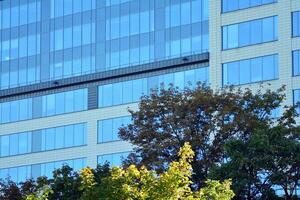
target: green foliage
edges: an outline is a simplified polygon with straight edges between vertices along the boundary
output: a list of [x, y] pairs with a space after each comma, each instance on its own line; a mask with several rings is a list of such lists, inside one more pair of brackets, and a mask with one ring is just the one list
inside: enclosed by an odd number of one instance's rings
[[[27, 196], [26, 200], [47, 200], [56, 198], [57, 199], [70, 199], [93, 200], [102, 199], [115, 200], [176, 200], [180, 199], [195, 200], [230, 200], [234, 195], [230, 188], [230, 181], [226, 180], [222, 183], [218, 181], [207, 181], [205, 187], [198, 191], [192, 191], [190, 185], [192, 183], [191, 179], [192, 171], [191, 161], [193, 160], [194, 154], [190, 146], [187, 142], [180, 150], [178, 154], [179, 160], [171, 163], [168, 170], [161, 174], [148, 170], [144, 167], [138, 168], [136, 166], [132, 165], [126, 169], [115, 167], [111, 169], [109, 173], [107, 173], [107, 167], [98, 167], [95, 171], [90, 168], [85, 168], [81, 170], [79, 176], [76, 176], [80, 183], [79, 190], [81, 191], [81, 195], [73, 199], [74, 195], [69, 193], [63, 194], [65, 190], [58, 191], [54, 186], [53, 183], [42, 186], [35, 192]], [[97, 182], [96, 176], [100, 170], [108, 176], [103, 176], [100, 182]], [[55, 174], [62, 174], [61, 170], [57, 170]], [[60, 193], [59, 197], [53, 193]], [[68, 171], [68, 168], [64, 167], [63, 168]]]
[[299, 187], [300, 175], [300, 131], [299, 127], [287, 127], [279, 123], [275, 126], [255, 131], [248, 140], [244, 141], [237, 138], [230, 141], [225, 145], [225, 152], [229, 159], [229, 161], [212, 170], [210, 177], [217, 179], [232, 178], [233, 182], [233, 188], [238, 199], [274, 199], [278, 198], [275, 194], [274, 187], [279, 188], [283, 191], [286, 199], [292, 199], [295, 193], [296, 186]]
[[274, 109], [280, 108], [284, 98], [284, 87], [274, 91], [263, 88], [254, 93], [249, 89], [244, 90], [231, 88], [227, 88], [215, 91], [200, 84], [195, 90], [186, 89], [182, 91], [172, 87], [153, 91], [151, 95], [142, 98], [138, 110], [129, 110], [132, 116], [133, 123], [120, 129], [119, 136], [134, 145], [134, 151], [126, 160], [125, 167], [133, 163], [138, 166], [143, 166], [161, 172], [165, 172], [170, 163], [178, 159], [177, 151], [185, 142], [189, 142], [196, 155], [191, 163], [194, 170], [192, 188], [195, 189], [204, 186], [206, 181], [210, 178], [218, 180], [232, 179], [234, 192], [236, 193], [236, 199], [279, 199], [273, 188], [280, 186], [285, 192], [285, 198], [289, 198], [299, 183], [299, 156], [299, 136], [299, 131], [295, 119], [296, 115], [294, 107], [283, 107], [283, 116], [277, 119], [272, 118], [271, 114]]
[[179, 158], [179, 161], [175, 161], [171, 163], [167, 171], [160, 174], [158, 174], [154, 171], [150, 171], [143, 167], [139, 169], [135, 165], [130, 165], [126, 170], [118, 167], [112, 168], [111, 175], [104, 180], [100, 197], [104, 199], [137, 200], [168, 199], [169, 200], [184, 199], [188, 199], [192, 200], [196, 199], [211, 200], [230, 200], [234, 195], [230, 188], [230, 184], [228, 180], [223, 183], [216, 181], [208, 181], [207, 186], [198, 191], [192, 191], [190, 187], [192, 171], [191, 161], [193, 160], [194, 154], [190, 145], [186, 143], [180, 150], [178, 154]]
[[52, 189], [51, 190], [50, 186], [47, 185], [43, 186], [44, 187], [38, 189], [38, 191], [34, 193], [27, 196], [26, 199], [27, 200], [48, 200], [50, 195], [54, 193]]
[[[67, 166], [54, 171], [53, 180], [41, 176], [37, 181], [29, 182], [20, 186], [12, 182], [0, 182], [0, 199], [10, 199], [17, 200], [26, 198], [33, 200], [54, 200], [58, 199], [67, 200], [75, 199], [88, 200], [106, 199], [127, 200], [150, 200], [154, 199], [163, 200], [187, 199], [214, 200], [244, 199], [251, 200], [290, 200], [299, 199], [296, 195], [296, 189], [300, 182], [300, 152], [299, 141], [300, 129], [296, 122], [296, 115], [294, 107], [284, 107], [282, 116], [274, 120], [271, 116], [272, 110], [279, 108], [284, 99], [283, 88], [273, 91], [263, 89], [253, 93], [247, 89], [243, 91], [226, 88], [215, 92], [207, 87], [199, 85], [195, 90], [186, 89], [182, 91], [175, 88], [163, 89], [153, 92], [150, 96], [142, 98], [137, 111], [131, 111], [133, 123], [120, 129], [120, 137], [132, 144], [135, 148], [122, 167], [109, 168], [109, 165], [99, 166], [95, 169], [86, 168], [77, 173]], [[279, 188], [283, 191], [284, 196], [278, 196], [275, 190]]]

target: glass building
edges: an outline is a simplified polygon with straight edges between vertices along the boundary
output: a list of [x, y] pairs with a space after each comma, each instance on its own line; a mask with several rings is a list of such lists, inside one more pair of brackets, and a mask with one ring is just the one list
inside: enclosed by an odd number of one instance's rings
[[[202, 0], [2, 0], [0, 6], [0, 178], [10, 177], [16, 181], [22, 181], [28, 178], [43, 175], [51, 176], [51, 171], [64, 164], [68, 164], [77, 169], [87, 166], [94, 167], [107, 161], [114, 165], [119, 165], [132, 149], [131, 145], [119, 139], [117, 133], [120, 126], [130, 123], [130, 117], [127, 108], [137, 106], [140, 96], [149, 94], [151, 89], [159, 87], [162, 82], [166, 86], [171, 83], [180, 88], [187, 86], [193, 87], [198, 82], [206, 83], [215, 89], [228, 85], [258, 89], [260, 84], [268, 84], [269, 89], [276, 89], [284, 83], [287, 87], [285, 104], [290, 105], [299, 101], [300, 81], [300, 5], [299, 0], [222, 0], [218, 1]], [[275, 115], [280, 115], [280, 109]]]

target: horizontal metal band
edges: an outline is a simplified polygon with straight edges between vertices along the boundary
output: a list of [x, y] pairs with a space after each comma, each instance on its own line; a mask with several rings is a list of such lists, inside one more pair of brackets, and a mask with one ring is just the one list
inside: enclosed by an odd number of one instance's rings
[[129, 76], [139, 74], [172, 68], [181, 67], [179, 66], [189, 65], [197, 63], [209, 63], [209, 53], [204, 53], [200, 54], [171, 59], [153, 62], [151, 63], [133, 66], [112, 70], [84, 75], [73, 77], [56, 80], [43, 82], [30, 85], [13, 88], [2, 90], [0, 90], [0, 99], [5, 98], [39, 92], [50, 90], [59, 89], [66, 87], [68, 87], [96, 82]]

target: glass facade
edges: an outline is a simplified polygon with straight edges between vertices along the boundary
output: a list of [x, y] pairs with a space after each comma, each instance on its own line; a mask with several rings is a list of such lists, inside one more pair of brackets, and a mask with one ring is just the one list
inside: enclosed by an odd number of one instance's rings
[[78, 146], [85, 145], [86, 143], [87, 132], [86, 123], [81, 123], [79, 124], [75, 124], [64, 126], [31, 131], [0, 136], [0, 157], [3, 157], [29, 153], [46, 151], [50, 150], [66, 148]]
[[122, 165], [122, 161], [128, 156], [130, 152], [121, 152], [123, 153], [118, 153], [102, 155], [98, 156], [98, 164], [103, 165], [108, 162], [111, 166], [120, 166]]
[[204, 67], [190, 70], [172, 73], [155, 76], [127, 81], [114, 83], [105, 85], [101, 85], [98, 89], [98, 93], [99, 107], [105, 107], [124, 104], [131, 103], [139, 101], [140, 97], [144, 95], [150, 94], [151, 89], [159, 88], [162, 83], [166, 86], [170, 86], [168, 85], [171, 84], [182, 89], [187, 86], [193, 85], [194, 87], [196, 82], [208, 83], [209, 67]]
[[296, 37], [300, 36], [300, 11], [295, 11], [297, 12], [293, 12], [292, 15], [292, 36], [295, 37]]
[[108, 142], [120, 140], [120, 139], [118, 136], [118, 132], [120, 127], [125, 126], [131, 123], [131, 116], [124, 116], [126, 117], [110, 118], [112, 119], [99, 120], [98, 123], [98, 143]]
[[270, 55], [266, 56], [243, 60], [227, 63], [223, 64], [223, 85], [237, 85], [251, 83], [276, 79], [278, 78], [278, 56], [279, 55], [275, 54], [274, 55]]
[[52, 172], [56, 169], [62, 167], [63, 165], [67, 165], [71, 167], [76, 171], [80, 170], [86, 166], [86, 158], [80, 158], [76, 159], [52, 162], [37, 164], [29, 165], [16, 167], [3, 169], [0, 169], [0, 179], [4, 179], [8, 177], [9, 176], [10, 177], [12, 181], [19, 183], [28, 179], [33, 178], [35, 179], [40, 176], [46, 176], [50, 178], [53, 177]]
[[79, 89], [77, 90], [69, 91], [40, 96], [12, 101], [0, 103], [0, 124], [20, 121], [25, 120], [34, 119], [42, 117], [52, 116], [62, 114], [79, 111], [87, 110], [87, 89]]
[[271, 16], [273, 17], [264, 18], [251, 21], [244, 22], [225, 26], [222, 27], [222, 34], [223, 50], [241, 47], [267, 42], [274, 41], [278, 39], [278, 16]]
[[1, 56], [0, 54], [1, 66], [0, 89], [5, 89], [58, 79], [120, 68], [165, 59], [200, 53], [208, 51], [208, 0], [157, 1], [151, 0], [113, 0], [109, 1], [83, 0], [28, 0], [12, 1], [0, 1]]
[[296, 50], [292, 52], [293, 62], [293, 75], [295, 76], [300, 75], [300, 50]]
[[277, 2], [277, 0], [222, 0], [222, 12], [224, 13], [239, 10], [248, 8], [255, 7], [263, 5]]

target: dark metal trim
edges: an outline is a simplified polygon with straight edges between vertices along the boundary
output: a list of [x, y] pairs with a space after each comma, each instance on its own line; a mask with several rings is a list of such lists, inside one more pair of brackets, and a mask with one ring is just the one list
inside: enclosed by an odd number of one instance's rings
[[40, 92], [74, 86], [107, 80], [110, 79], [118, 78], [144, 73], [151, 72], [159, 70], [163, 70], [171, 68], [174, 68], [186, 65], [190, 65], [198, 63], [208, 63], [209, 59], [209, 53], [205, 53], [166, 60], [159, 61], [147, 64], [132, 66], [125, 68], [118, 69], [90, 74], [67, 78], [58, 80], [43, 82], [31, 85], [8, 89], [0, 91], [0, 98], [7, 98], [19, 95], [24, 95], [36, 92]]

